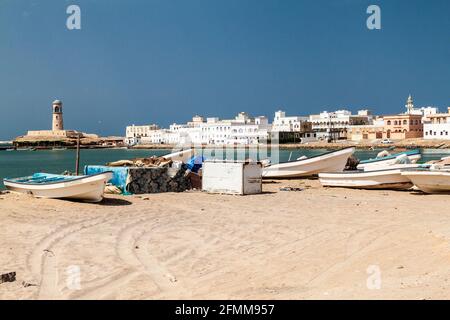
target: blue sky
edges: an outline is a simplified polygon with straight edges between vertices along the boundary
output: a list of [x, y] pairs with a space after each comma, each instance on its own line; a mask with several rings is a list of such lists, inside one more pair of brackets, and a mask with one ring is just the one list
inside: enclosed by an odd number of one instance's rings
[[[48, 129], [51, 124], [51, 101], [56, 98], [64, 101], [65, 128], [105, 134], [124, 135], [125, 125], [155, 123], [165, 126], [173, 122], [186, 122], [195, 114], [228, 118], [240, 111], [273, 117], [273, 112], [281, 107], [290, 115], [303, 115], [346, 107], [353, 111], [367, 107], [380, 114], [402, 112], [407, 95], [412, 92], [417, 106], [434, 105], [444, 109], [450, 104], [450, 0], [391, 0], [387, 1], [331, 0], [128, 0], [48, 0], [44, 1], [0, 0], [0, 139], [8, 139], [24, 133], [29, 129]], [[67, 30], [66, 25], [66, 7], [75, 3], [81, 7], [82, 30]], [[381, 7], [381, 30], [367, 30], [367, 6], [374, 3]]]

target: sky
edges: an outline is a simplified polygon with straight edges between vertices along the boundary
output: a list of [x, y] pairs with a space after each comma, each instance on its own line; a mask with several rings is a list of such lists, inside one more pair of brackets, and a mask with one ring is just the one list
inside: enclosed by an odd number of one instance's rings
[[[156, 123], [164, 127], [174, 122], [185, 123], [196, 114], [230, 119], [243, 110], [254, 116], [265, 115], [272, 121], [274, 112], [280, 108], [290, 115], [305, 115], [345, 108], [354, 112], [369, 107], [375, 114], [392, 114], [403, 112], [406, 98], [411, 93], [417, 106], [437, 106], [444, 111], [450, 103], [450, 0], [391, 0], [385, 1], [339, 0], [47, 0], [0, 0], [0, 140], [11, 139], [30, 130], [51, 129], [51, 103], [55, 98], [63, 101], [65, 128], [104, 135], [124, 135], [126, 125]], [[68, 6], [74, 4], [81, 8], [81, 30], [69, 30], [66, 25]], [[381, 30], [368, 30], [366, 23], [368, 17], [367, 6], [377, 4], [381, 10]]]

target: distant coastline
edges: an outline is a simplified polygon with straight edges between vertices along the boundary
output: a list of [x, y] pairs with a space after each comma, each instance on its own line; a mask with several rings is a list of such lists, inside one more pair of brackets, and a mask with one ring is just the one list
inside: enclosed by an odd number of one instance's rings
[[[450, 141], [446, 140], [432, 140], [417, 138], [394, 141], [388, 144], [381, 143], [381, 140], [375, 142], [363, 141], [339, 140], [333, 142], [319, 141], [304, 143], [266, 144], [255, 144], [245, 145], [237, 144], [233, 145], [229, 144], [220, 145], [214, 144], [202, 144], [201, 147], [206, 149], [229, 148], [239, 149], [264, 148], [295, 149], [338, 149], [348, 147], [354, 147], [357, 149], [410, 149], [416, 148], [431, 149], [450, 149]], [[161, 144], [142, 144], [131, 146], [127, 146], [121, 143], [117, 143], [116, 137], [114, 143], [108, 144], [104, 143], [107, 138], [97, 140], [91, 139], [82, 139], [80, 142], [80, 149], [126, 149], [163, 149], [167, 150], [187, 148], [191, 145]], [[13, 141], [13, 145], [6, 146], [0, 146], [0, 150], [11, 149], [9, 148], [22, 149], [27, 148], [35, 150], [50, 150], [56, 148], [76, 149], [76, 142], [72, 139], [64, 139], [51, 141], [45, 141], [46, 143], [39, 139], [35, 140], [28, 138], [26, 141], [17, 139]], [[199, 145], [194, 146], [199, 148]]]

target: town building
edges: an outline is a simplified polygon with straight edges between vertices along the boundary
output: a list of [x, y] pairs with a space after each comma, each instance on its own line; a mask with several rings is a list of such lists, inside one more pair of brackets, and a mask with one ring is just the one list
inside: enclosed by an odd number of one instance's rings
[[291, 116], [287, 117], [284, 111], [278, 110], [280, 111], [276, 111], [272, 125], [272, 132], [308, 132], [312, 131], [312, 126], [309, 121], [309, 117]]
[[368, 120], [372, 123], [365, 125], [356, 125], [348, 127], [347, 135], [347, 139], [353, 141], [372, 141], [378, 139], [382, 139], [383, 135], [384, 123], [383, 117], [375, 116], [370, 114], [371, 119]]
[[221, 120], [216, 117], [208, 117], [205, 121], [203, 117], [197, 115], [190, 121], [185, 124], [171, 124], [168, 129], [161, 129], [154, 127], [152, 129], [146, 128], [140, 128], [141, 132], [137, 138], [134, 135], [137, 129], [131, 127], [127, 127], [126, 134], [126, 140], [128, 144], [159, 144], [163, 143], [168, 144], [212, 144], [216, 145], [237, 144], [255, 144], [266, 141], [269, 135], [270, 127], [267, 117], [261, 116], [253, 118], [244, 112], [240, 112], [234, 119], [227, 119]]
[[411, 95], [409, 95], [405, 104], [406, 112], [402, 114], [384, 116], [383, 138], [394, 139], [423, 138], [423, 122], [427, 120], [429, 116], [435, 113], [438, 109], [433, 107], [421, 108], [414, 108], [413, 99]]
[[416, 114], [400, 114], [398, 115], [392, 115], [384, 116], [383, 138], [392, 139], [399, 139], [397, 140], [412, 138], [419, 138], [423, 137], [423, 130], [422, 115]]
[[349, 110], [338, 110], [334, 112], [329, 112], [325, 111], [315, 115], [310, 115], [309, 119], [312, 124], [312, 130], [316, 133], [318, 140], [330, 140], [347, 139], [347, 131], [351, 126], [360, 125], [369, 125], [372, 117], [368, 110], [363, 110], [358, 112], [358, 115], [353, 115]]
[[348, 128], [347, 139], [353, 141], [362, 141], [366, 140], [370, 141], [372, 140], [381, 139], [383, 136], [383, 130], [384, 126], [382, 125], [377, 124], [374, 124], [370, 125], [360, 125], [352, 126]]
[[316, 133], [312, 129], [312, 124], [309, 120], [309, 117], [301, 116], [286, 116], [285, 112], [281, 110], [275, 112], [274, 119], [271, 128], [271, 140], [276, 140], [280, 143], [302, 143], [309, 142], [317, 140]]
[[125, 142], [130, 145], [132, 145], [139, 144], [142, 138], [148, 138], [151, 140], [156, 140], [156, 134], [159, 129], [159, 126], [155, 124], [137, 126], [133, 124], [134, 125], [128, 126], [126, 127], [126, 131]]
[[448, 112], [446, 113], [435, 114], [428, 116], [429, 120], [424, 123], [424, 139], [435, 139], [450, 140], [450, 107], [448, 107]]

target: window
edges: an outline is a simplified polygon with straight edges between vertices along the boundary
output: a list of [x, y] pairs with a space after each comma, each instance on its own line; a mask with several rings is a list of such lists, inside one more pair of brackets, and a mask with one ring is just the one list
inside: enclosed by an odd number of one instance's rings
[[408, 124], [408, 121], [407, 120], [403, 120], [403, 124], [406, 125]]
[[387, 122], [387, 125], [391, 125], [391, 121], [389, 119]]

